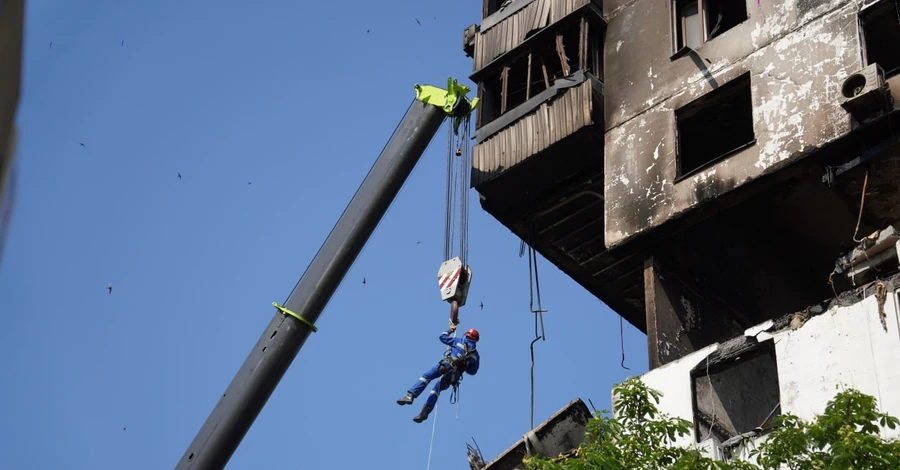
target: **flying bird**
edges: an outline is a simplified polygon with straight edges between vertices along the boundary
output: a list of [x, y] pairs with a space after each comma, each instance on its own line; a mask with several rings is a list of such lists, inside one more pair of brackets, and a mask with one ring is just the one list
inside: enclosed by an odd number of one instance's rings
[[362, 281], [362, 283], [365, 287], [366, 283], [366, 278], [364, 277]]
[[177, 173], [177, 176], [180, 181], [182, 179], [182, 175], [179, 173], [181, 172]]
[[120, 44], [120, 47], [123, 47], [124, 45], [124, 39], [123, 39]]
[[252, 183], [253, 182], [248, 182], [248, 185], [251, 185]]
[[52, 40], [49, 44], [49, 45], [48, 49], [52, 48], [53, 41]]
[[108, 289], [108, 293], [111, 294], [112, 290], [112, 288], [111, 284], [112, 283], [108, 284], [107, 289]]
[[420, 27], [422, 26], [419, 20], [416, 18], [415, 20]]
[[422, 241], [417, 241], [416, 243], [417, 245], [422, 243], [420, 242]]
[[80, 142], [79, 145], [83, 147], [87, 147], [86, 146], [83, 142]]
[[369, 28], [368, 30], [367, 28], [367, 34], [371, 33], [370, 32]]
[[483, 310], [483, 302], [481, 302], [480, 305], [480, 309]]

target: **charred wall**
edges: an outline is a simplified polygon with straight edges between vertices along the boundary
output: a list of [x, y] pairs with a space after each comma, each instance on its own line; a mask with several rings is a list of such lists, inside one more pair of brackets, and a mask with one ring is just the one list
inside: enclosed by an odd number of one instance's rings
[[[757, 2], [745, 0], [748, 18], [693, 49], [674, 50], [672, 4], [663, 0], [609, 1], [604, 6], [608, 24], [605, 47], [606, 83], [605, 133], [606, 245], [611, 248], [679, 216], [705, 202], [714, 199], [761, 176], [773, 172], [848, 133], [852, 127], [851, 117], [840, 105], [840, 84], [846, 76], [863, 67], [858, 12], [865, 2], [830, 0], [788, 0], [781, 2]], [[744, 142], [730, 153], [687, 172], [682, 171], [684, 143], [678, 137], [698, 133], [685, 127], [687, 108], [743, 79], [749, 79], [749, 93], [751, 137], [744, 132]], [[715, 117], [707, 117], [712, 134], [724, 134]], [[694, 119], [693, 126], [704, 126]]]

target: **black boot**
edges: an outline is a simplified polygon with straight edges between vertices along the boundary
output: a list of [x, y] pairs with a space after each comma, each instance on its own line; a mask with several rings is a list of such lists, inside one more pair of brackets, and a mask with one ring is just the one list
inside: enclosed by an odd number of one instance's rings
[[419, 414], [412, 419], [417, 423], [420, 423], [426, 420], [432, 410], [432, 407], [425, 405]]
[[413, 404], [414, 398], [413, 394], [408, 392], [406, 396], [402, 398], [397, 400], [397, 403], [402, 406], [403, 405], [409, 405]]

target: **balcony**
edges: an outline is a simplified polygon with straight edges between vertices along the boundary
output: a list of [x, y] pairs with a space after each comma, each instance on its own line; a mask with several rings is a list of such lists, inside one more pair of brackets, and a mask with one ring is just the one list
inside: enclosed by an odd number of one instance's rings
[[528, 39], [545, 29], [550, 28], [574, 13], [594, 8], [599, 17], [603, 4], [589, 0], [515, 0], [498, 9], [500, 1], [494, 0], [485, 0], [483, 13], [484, 17], [480, 29], [475, 38], [474, 70], [481, 70], [495, 60], [518, 47]]
[[643, 286], [643, 260], [631, 253], [609, 253], [604, 240], [604, 101], [602, 45], [606, 27], [599, 4], [591, 1], [522, 0], [513, 2], [486, 17], [479, 31], [472, 27], [465, 32], [466, 45], [474, 44], [475, 73], [470, 78], [478, 84], [481, 101], [477, 117], [476, 144], [473, 150], [472, 186], [479, 192], [483, 208], [575, 280], [643, 331], [646, 325]]

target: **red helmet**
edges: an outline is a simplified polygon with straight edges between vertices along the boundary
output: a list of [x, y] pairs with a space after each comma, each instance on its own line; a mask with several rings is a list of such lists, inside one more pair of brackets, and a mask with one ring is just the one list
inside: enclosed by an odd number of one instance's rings
[[471, 339], [477, 342], [480, 338], [479, 333], [476, 329], [472, 328], [470, 328], [465, 334], [466, 337]]

